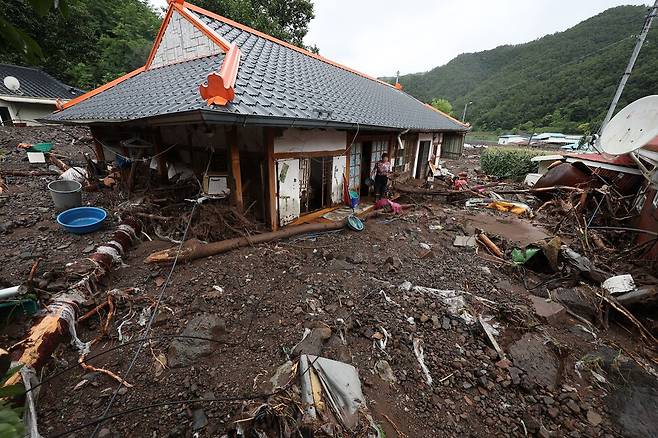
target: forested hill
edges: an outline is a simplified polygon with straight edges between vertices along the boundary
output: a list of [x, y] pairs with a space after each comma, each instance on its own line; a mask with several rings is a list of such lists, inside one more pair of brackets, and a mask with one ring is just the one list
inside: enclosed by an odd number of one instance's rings
[[[453, 105], [455, 115], [461, 117], [465, 101], [471, 101], [466, 120], [481, 130], [509, 129], [520, 127], [529, 130], [540, 128], [577, 132], [586, 130], [588, 122], [594, 130], [601, 122], [642, 27], [647, 9], [641, 6], [622, 6], [607, 10], [563, 32], [553, 34], [525, 44], [501, 46], [491, 50], [460, 55], [445, 65], [427, 72], [402, 76], [400, 81], [405, 91], [426, 102], [430, 102], [433, 98], [447, 98]], [[658, 93], [658, 25], [654, 25], [643, 48], [618, 108], [642, 96]]]

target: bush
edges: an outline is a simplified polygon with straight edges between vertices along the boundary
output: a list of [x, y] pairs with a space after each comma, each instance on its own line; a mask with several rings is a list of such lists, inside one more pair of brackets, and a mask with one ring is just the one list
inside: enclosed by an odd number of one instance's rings
[[530, 161], [533, 157], [546, 154], [545, 152], [532, 149], [516, 148], [504, 148], [492, 147], [484, 150], [480, 156], [480, 167], [486, 174], [502, 178], [511, 179], [519, 181], [523, 180], [528, 173], [536, 173], [538, 169], [538, 164]]

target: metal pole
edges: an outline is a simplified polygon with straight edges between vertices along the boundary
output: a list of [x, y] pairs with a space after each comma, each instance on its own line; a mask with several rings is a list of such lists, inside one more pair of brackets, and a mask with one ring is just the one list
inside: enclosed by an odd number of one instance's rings
[[603, 132], [604, 127], [609, 123], [615, 111], [617, 105], [632, 71], [641, 49], [652, 24], [653, 18], [655, 18], [658, 10], [658, 0], [656, 0], [653, 7], [650, 8], [644, 23], [642, 31], [638, 37], [637, 42], [625, 71], [622, 77], [605, 118], [599, 129], [599, 134]]
[[[465, 105], [462, 118], [462, 121], [465, 122], [466, 114], [468, 106], [468, 105], [472, 103], [473, 102], [466, 102]], [[656, 0], [657, 2], [658, 5], [658, 0]]]

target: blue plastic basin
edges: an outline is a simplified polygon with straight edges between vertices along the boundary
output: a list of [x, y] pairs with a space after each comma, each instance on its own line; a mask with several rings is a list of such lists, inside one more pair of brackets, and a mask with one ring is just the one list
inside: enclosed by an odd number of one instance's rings
[[89, 233], [97, 230], [101, 228], [103, 222], [107, 216], [107, 212], [101, 208], [93, 207], [78, 207], [76, 208], [69, 209], [57, 215], [57, 222], [66, 230], [72, 233], [79, 234]]

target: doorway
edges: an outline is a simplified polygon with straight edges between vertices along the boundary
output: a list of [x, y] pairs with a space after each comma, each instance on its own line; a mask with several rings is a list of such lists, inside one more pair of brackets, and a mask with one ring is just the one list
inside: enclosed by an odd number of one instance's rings
[[421, 141], [420, 143], [418, 159], [417, 164], [417, 169], [416, 173], [415, 178], [419, 179], [423, 179], [427, 176], [428, 170], [428, 166], [429, 154], [431, 145], [431, 141]]
[[300, 211], [302, 214], [312, 212], [327, 207], [331, 206], [332, 181], [333, 157], [314, 157], [312, 158], [303, 158], [299, 160], [300, 164], [299, 174], [300, 176]]
[[0, 107], [0, 125], [3, 126], [13, 126], [13, 123], [8, 107]]

